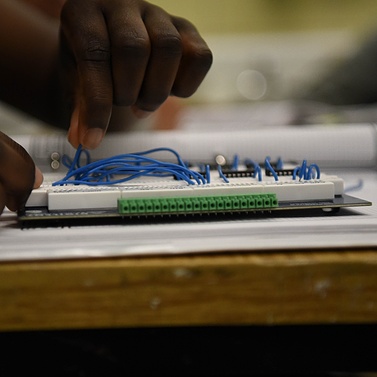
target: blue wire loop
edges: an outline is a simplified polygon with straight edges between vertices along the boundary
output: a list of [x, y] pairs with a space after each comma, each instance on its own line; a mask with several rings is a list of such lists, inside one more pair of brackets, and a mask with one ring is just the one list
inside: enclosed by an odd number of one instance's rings
[[205, 166], [206, 178], [208, 184], [211, 183], [210, 169], [210, 165], [206, 164], [208, 165]]
[[[54, 186], [72, 184], [76, 185], [83, 184], [92, 186], [117, 184], [129, 181], [136, 178], [145, 176], [154, 177], [174, 177], [179, 180], [185, 180], [189, 185], [199, 184], [205, 184], [209, 182], [198, 172], [188, 169], [178, 153], [172, 149], [168, 148], [157, 148], [146, 151], [130, 154], [123, 154], [91, 162], [89, 151], [83, 150], [80, 144], [72, 160], [66, 156], [63, 163], [69, 168], [65, 178], [53, 183]], [[167, 152], [173, 155], [177, 159], [177, 163], [165, 162], [147, 156], [157, 152]], [[83, 154], [85, 158], [85, 164], [81, 166], [81, 162]]]
[[238, 154], [235, 154], [234, 157], [233, 162], [231, 168], [231, 170], [236, 171], [238, 170], [239, 166], [239, 158]]
[[297, 175], [301, 181], [301, 179], [307, 180], [316, 179], [320, 179], [320, 169], [318, 165], [316, 164], [311, 164], [307, 167], [307, 161], [305, 160], [304, 159], [301, 166], [297, 166], [293, 171], [292, 179], [296, 181]]
[[226, 176], [225, 176], [223, 172], [220, 164], [218, 164], [217, 167], [218, 172], [220, 177], [221, 178], [225, 181], [223, 182], [229, 183], [229, 181]]
[[263, 181], [262, 180], [262, 170], [259, 164], [252, 160], [248, 158], [244, 161], [245, 165], [253, 165], [254, 169], [253, 179], [257, 177], [259, 182]]
[[266, 157], [265, 160], [265, 168], [269, 171], [270, 171], [273, 176], [275, 181], [277, 181], [279, 180], [278, 176], [276, 172], [272, 166], [270, 162], [270, 157]]
[[309, 180], [312, 179], [320, 179], [320, 170], [318, 165], [316, 164], [312, 164], [308, 167], [307, 172], [307, 174], [305, 179]]
[[280, 157], [279, 156], [277, 162], [276, 167], [278, 170], [282, 170], [284, 168], [284, 164], [282, 158]]

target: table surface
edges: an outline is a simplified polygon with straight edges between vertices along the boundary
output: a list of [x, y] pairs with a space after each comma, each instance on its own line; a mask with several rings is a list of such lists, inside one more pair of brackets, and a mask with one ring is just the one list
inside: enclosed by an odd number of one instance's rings
[[255, 252], [155, 257], [92, 259], [58, 261], [12, 262], [0, 264], [0, 331], [14, 330], [140, 327], [149, 326], [251, 325], [358, 324], [377, 322], [377, 249], [353, 249], [311, 251], [304, 250], [291, 252]]

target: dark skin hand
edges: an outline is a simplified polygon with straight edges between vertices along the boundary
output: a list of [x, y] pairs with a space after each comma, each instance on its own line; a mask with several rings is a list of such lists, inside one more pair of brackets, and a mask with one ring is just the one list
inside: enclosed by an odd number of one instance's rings
[[62, 7], [61, 0], [56, 2], [56, 7], [61, 8], [60, 21], [51, 16], [51, 10], [43, 6], [44, 2], [53, 0], [1, 0], [0, 5], [0, 51], [4, 52], [0, 61], [0, 99], [5, 101], [49, 123], [69, 128], [68, 139], [76, 147], [81, 143], [85, 148], [92, 149], [99, 145], [109, 126], [116, 118], [118, 123], [128, 123], [131, 117], [144, 117], [157, 109], [169, 96], [188, 97], [194, 93], [206, 75], [212, 63], [212, 53], [194, 26], [187, 20], [169, 15], [161, 8], [142, 0], [67, 0]]
[[68, 78], [70, 98], [73, 99], [73, 115], [70, 123], [69, 140], [76, 147], [80, 144], [89, 149], [97, 147], [104, 136], [112, 116], [113, 105], [131, 108], [136, 116], [143, 117], [159, 108], [162, 103], [171, 95], [182, 97], [189, 97], [195, 92], [207, 73], [212, 63], [212, 55], [206, 44], [192, 24], [181, 18], [171, 16], [162, 9], [145, 1], [137, 0], [67, 0], [61, 12], [61, 44], [63, 72]]
[[22, 147], [0, 131], [0, 211], [0, 215], [3, 211], [5, 206], [12, 211], [16, 211], [23, 208], [32, 189], [40, 186], [43, 179], [41, 172], [36, 168], [32, 159]]
[[[97, 148], [109, 128], [124, 128], [131, 119], [142, 118], [158, 109], [169, 96], [190, 97], [197, 89], [212, 65], [212, 55], [207, 45], [193, 25], [187, 20], [169, 15], [161, 8], [142, 0], [49, 0], [0, 0], [0, 99], [50, 124], [68, 128], [68, 139], [75, 148], [80, 144], [87, 149]], [[40, 185], [43, 177], [25, 151], [2, 133], [0, 143], [0, 210], [6, 206], [13, 211], [22, 208], [32, 188]]]

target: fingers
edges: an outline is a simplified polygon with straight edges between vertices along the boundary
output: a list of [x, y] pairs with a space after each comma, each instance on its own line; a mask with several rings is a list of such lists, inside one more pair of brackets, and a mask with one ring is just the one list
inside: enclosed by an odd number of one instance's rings
[[36, 166], [35, 167], [35, 178], [34, 182], [33, 189], [37, 189], [38, 188], [42, 185], [43, 181], [43, 175], [40, 169]]
[[143, 18], [150, 40], [151, 49], [147, 67], [137, 100], [134, 107], [141, 111], [142, 118], [144, 113], [156, 110], [171, 94], [180, 97], [189, 97], [196, 91], [208, 72], [212, 64], [212, 54], [209, 48], [194, 26], [189, 22], [181, 18], [171, 16], [161, 9], [155, 6], [148, 6]]
[[114, 104], [118, 106], [131, 106], [136, 102], [143, 82], [150, 56], [151, 44], [147, 29], [141, 16], [141, 8], [130, 8], [127, 12], [113, 12], [112, 9], [107, 10], [105, 14], [108, 24], [109, 35], [111, 39], [112, 74], [113, 86]]
[[68, 45], [63, 48], [71, 51], [76, 64], [77, 75], [75, 75], [76, 85], [74, 105], [75, 117], [71, 122], [70, 141], [75, 144], [80, 143], [86, 148], [91, 149], [98, 146], [106, 131], [110, 119], [113, 100], [113, 91], [111, 66], [110, 40], [108, 35], [106, 22], [101, 8], [97, 2], [82, 2], [73, 1], [67, 2], [61, 13], [62, 42]]
[[135, 105], [141, 110], [150, 112], [154, 111], [167, 99], [171, 92], [179, 67], [182, 56], [182, 50], [183, 50], [181, 37], [178, 31], [173, 24], [170, 16], [161, 9], [156, 7], [150, 7], [145, 11], [144, 18], [144, 22], [150, 39], [151, 49], [147, 69]]
[[213, 59], [211, 51], [206, 43], [192, 24], [186, 20], [179, 18], [175, 18], [174, 23], [181, 36], [183, 49], [182, 57], [179, 68], [172, 91], [172, 94], [178, 97], [186, 98], [194, 94], [204, 79], [212, 65]]
[[5, 206], [14, 211], [21, 209], [25, 204], [32, 189], [37, 187], [41, 184], [43, 179], [42, 174], [39, 169], [36, 169], [34, 163], [31, 158], [22, 147], [0, 131], [0, 213], [2, 212]]
[[76, 72], [70, 75], [75, 78], [74, 89], [74, 107], [69, 134], [69, 141], [76, 147], [81, 144], [88, 149], [96, 148], [100, 143], [107, 129], [113, 106], [131, 106], [137, 116], [143, 117], [147, 114], [154, 111], [171, 95], [187, 97], [193, 94], [202, 82], [212, 63], [212, 53], [193, 25], [184, 19], [173, 17], [160, 8], [141, 0], [99, 0], [83, 1], [67, 0], [61, 15], [63, 50], [69, 50], [74, 60]]

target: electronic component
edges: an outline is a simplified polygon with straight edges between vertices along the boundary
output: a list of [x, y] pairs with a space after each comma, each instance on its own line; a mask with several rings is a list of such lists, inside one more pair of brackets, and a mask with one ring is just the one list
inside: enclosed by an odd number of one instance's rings
[[[344, 182], [339, 177], [322, 173], [316, 164], [310, 164], [303, 160], [301, 164], [289, 164], [285, 167], [280, 159], [274, 164], [268, 156], [261, 165], [250, 160], [241, 161], [235, 156], [232, 162], [223, 171], [217, 155], [214, 163], [185, 164], [177, 152], [163, 147], [155, 150], [118, 156], [99, 161], [91, 162], [88, 152], [79, 150], [73, 160], [61, 159], [70, 167], [65, 178], [44, 183], [40, 188], [33, 191], [26, 205], [26, 210], [18, 215], [22, 222], [51, 219], [109, 218], [149, 218], [162, 217], [230, 214], [235, 217], [239, 214], [254, 215], [258, 213], [271, 213], [284, 210], [315, 209], [337, 210], [342, 207], [363, 206], [371, 203], [344, 194]], [[149, 154], [167, 150], [177, 162], [155, 160]], [[222, 156], [221, 162], [226, 162], [226, 158]], [[82, 163], [83, 153], [86, 161]]]

